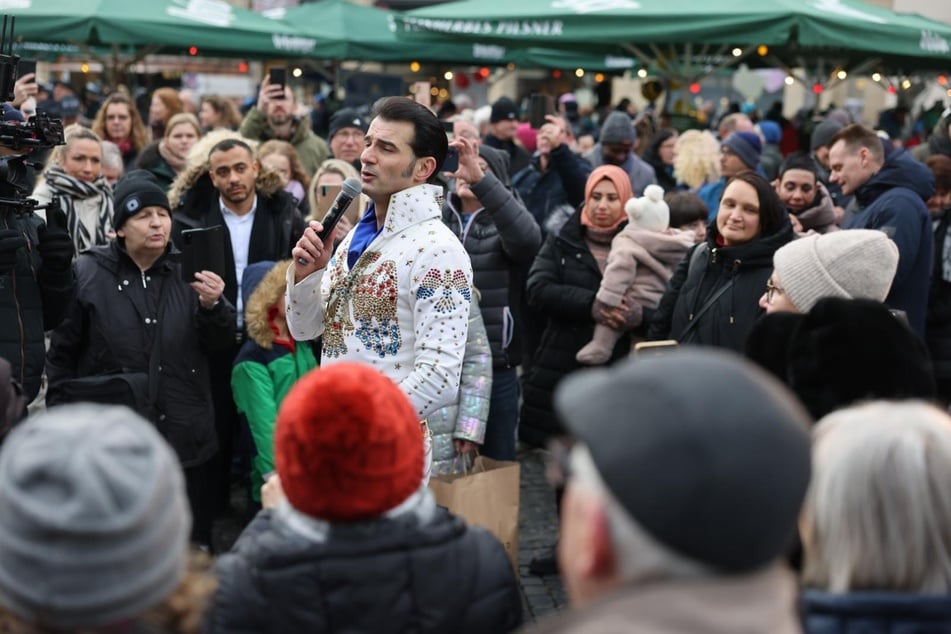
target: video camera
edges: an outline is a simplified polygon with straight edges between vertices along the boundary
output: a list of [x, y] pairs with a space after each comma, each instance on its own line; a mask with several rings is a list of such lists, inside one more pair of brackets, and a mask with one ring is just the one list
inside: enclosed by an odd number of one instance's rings
[[[5, 111], [0, 122], [0, 147], [15, 151], [11, 153], [0, 150], [0, 204], [0, 210], [12, 209], [17, 214], [28, 213], [45, 207], [26, 197], [30, 187], [27, 177], [27, 157], [33, 149], [47, 149], [65, 143], [62, 120], [49, 117], [45, 112], [39, 111], [26, 121], [8, 119]], [[14, 100], [14, 85], [17, 79], [17, 67], [20, 57], [12, 54], [15, 18], [4, 15], [0, 32], [0, 102], [5, 103]]]

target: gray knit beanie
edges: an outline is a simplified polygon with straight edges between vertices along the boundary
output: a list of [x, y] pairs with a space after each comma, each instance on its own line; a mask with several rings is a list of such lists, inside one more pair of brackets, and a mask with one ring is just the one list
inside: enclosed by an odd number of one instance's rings
[[813, 131], [810, 138], [810, 151], [814, 152], [817, 148], [825, 147], [829, 145], [833, 137], [844, 127], [839, 121], [832, 119], [827, 119], [818, 124]]
[[829, 297], [883, 301], [888, 294], [897, 268], [899, 256], [897, 245], [879, 230], [854, 229], [804, 237], [786, 244], [774, 253], [774, 269], [779, 278], [779, 284], [789, 299], [801, 313], [808, 313], [819, 299]]
[[86, 405], [57, 407], [22, 424], [9, 435], [0, 456], [0, 605], [28, 622], [58, 628], [93, 628], [137, 618], [167, 598], [182, 580], [186, 567], [191, 519], [178, 460], [170, 448], [151, 425], [126, 407]]
[[750, 132], [733, 132], [723, 141], [722, 146], [726, 147], [739, 157], [743, 163], [751, 169], [756, 169], [760, 161], [762, 149], [762, 142], [757, 134]]
[[631, 119], [626, 113], [618, 111], [612, 111], [605, 119], [602, 125], [599, 136], [599, 141], [603, 144], [624, 143], [628, 142], [633, 143], [636, 139], [636, 132], [632, 124]]

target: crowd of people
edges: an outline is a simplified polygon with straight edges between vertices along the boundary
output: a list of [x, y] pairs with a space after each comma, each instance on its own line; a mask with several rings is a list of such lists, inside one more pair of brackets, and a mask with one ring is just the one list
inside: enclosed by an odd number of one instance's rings
[[[916, 151], [835, 109], [811, 121], [808, 135], [774, 110], [759, 120], [737, 111], [721, 117], [715, 129], [677, 131], [661, 113], [632, 113], [625, 102], [589, 118], [569, 92], [536, 129], [509, 96], [477, 108], [467, 98], [432, 108], [398, 95], [332, 113], [320, 135], [290, 87], [265, 79], [243, 116], [229, 99], [156, 89], [143, 112], [120, 90], [103, 99], [94, 117], [76, 116], [33, 184], [36, 212], [3, 219], [0, 248], [0, 631], [210, 631], [504, 632], [523, 624], [518, 580], [499, 541], [435, 505], [428, 479], [467, 472], [476, 456], [515, 461], [519, 443], [548, 450], [561, 530], [557, 546], [530, 564], [534, 574], [561, 574], [573, 609], [539, 628], [553, 632], [621, 630], [685, 632], [951, 632], [951, 457], [951, 109]], [[246, 495], [246, 528], [230, 552], [217, 552], [212, 526], [229, 511], [235, 485]], [[20, 77], [3, 119], [15, 124], [37, 108], [38, 84]], [[212, 235], [222, 255], [219, 270], [189, 269], [194, 235]], [[324, 229], [325, 214], [357, 182], [359, 192], [338, 225]]]

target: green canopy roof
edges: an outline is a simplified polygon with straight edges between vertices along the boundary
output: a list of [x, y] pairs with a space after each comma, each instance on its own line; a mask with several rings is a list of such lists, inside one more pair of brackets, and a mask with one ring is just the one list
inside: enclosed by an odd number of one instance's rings
[[872, 55], [898, 63], [936, 68], [951, 66], [951, 26], [916, 15], [898, 13], [855, 0], [680, 0], [465, 0], [413, 10], [398, 19], [401, 36], [449, 37], [547, 47], [581, 47], [587, 50], [610, 49], [617, 46], [638, 47], [653, 44], [725, 45], [747, 46], [764, 44], [797, 56], [847, 52], [853, 58]]
[[172, 52], [183, 52], [193, 46], [201, 53], [243, 56], [292, 57], [311, 54], [325, 42], [313, 36], [304, 34], [283, 22], [271, 19], [251, 11], [235, 7], [222, 0], [0, 0], [0, 10], [16, 17], [16, 33], [17, 39], [90, 45], [113, 45], [143, 47]]
[[292, 27], [328, 43], [314, 49], [310, 56], [328, 59], [370, 60], [386, 62], [416, 61], [467, 64], [501, 65], [512, 63], [520, 65], [556, 68], [571, 68], [580, 67], [592, 70], [619, 70], [639, 66], [630, 56], [596, 54], [577, 51], [526, 47], [516, 42], [504, 44], [474, 40], [467, 41], [452, 37], [412, 43], [398, 37], [397, 13], [369, 6], [355, 4], [346, 0], [323, 0], [287, 9], [267, 12], [269, 16], [279, 18]]

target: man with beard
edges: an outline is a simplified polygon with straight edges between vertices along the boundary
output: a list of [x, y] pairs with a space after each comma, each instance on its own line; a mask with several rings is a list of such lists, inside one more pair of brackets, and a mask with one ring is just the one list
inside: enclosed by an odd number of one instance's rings
[[227, 506], [233, 434], [237, 423], [237, 416], [230, 384], [232, 363], [245, 338], [241, 286], [244, 270], [248, 265], [262, 261], [287, 259], [293, 246], [306, 227], [292, 197], [283, 190], [279, 177], [275, 172], [261, 171], [250, 145], [237, 138], [226, 138], [213, 146], [208, 154], [207, 171], [199, 175], [189, 189], [182, 193], [178, 209], [173, 218], [173, 241], [181, 247], [181, 230], [219, 226], [226, 228], [225, 247], [224, 296], [237, 307], [238, 335], [234, 346], [222, 352], [213, 353], [209, 359], [219, 448], [217, 474], [219, 479], [217, 493], [219, 506]]
[[296, 104], [292, 90], [287, 85], [271, 84], [268, 74], [262, 82], [256, 106], [251, 108], [241, 124], [239, 132], [244, 137], [261, 142], [273, 139], [283, 140], [292, 144], [308, 174], [314, 174], [322, 162], [330, 157], [330, 150], [326, 142], [311, 130], [308, 118], [295, 116]]

